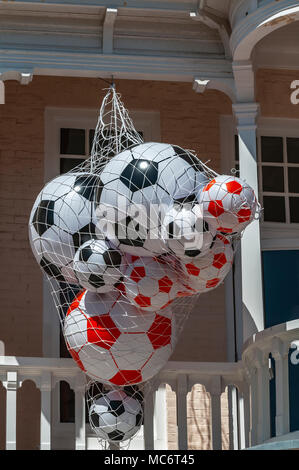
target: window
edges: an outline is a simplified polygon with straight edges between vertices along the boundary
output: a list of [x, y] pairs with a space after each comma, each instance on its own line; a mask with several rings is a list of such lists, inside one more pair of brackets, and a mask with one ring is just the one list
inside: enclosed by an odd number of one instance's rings
[[264, 222], [269, 222], [293, 224], [299, 223], [299, 137], [277, 136], [260, 135], [259, 140], [259, 171], [261, 194], [261, 202], [264, 208]]

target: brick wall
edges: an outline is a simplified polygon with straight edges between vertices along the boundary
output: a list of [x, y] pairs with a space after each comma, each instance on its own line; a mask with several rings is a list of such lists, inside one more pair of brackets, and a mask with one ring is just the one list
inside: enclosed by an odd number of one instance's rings
[[[29, 247], [27, 229], [29, 214], [35, 198], [43, 185], [44, 171], [44, 113], [47, 106], [83, 108], [93, 108], [100, 105], [105, 84], [98, 80], [85, 78], [35, 77], [29, 85], [24, 86], [14, 81], [6, 81], [6, 104], [0, 106], [0, 236], [2, 245], [0, 283], [1, 294], [0, 339], [4, 342], [7, 355], [42, 356], [42, 276]], [[210, 160], [209, 166], [220, 171], [220, 140], [219, 115], [232, 113], [230, 101], [225, 95], [216, 91], [208, 91], [202, 95], [193, 92], [191, 83], [175, 83], [121, 80], [116, 85], [128, 109], [160, 111], [161, 120], [161, 140], [195, 150], [203, 162]], [[192, 313], [173, 356], [173, 360], [192, 361], [226, 361], [226, 333], [224, 288], [220, 287], [212, 293], [203, 296]], [[28, 436], [18, 435], [18, 448], [35, 448], [38, 436], [34, 430], [30, 440]], [[28, 401], [24, 398], [28, 413], [36, 416], [36, 404], [34, 400]]]

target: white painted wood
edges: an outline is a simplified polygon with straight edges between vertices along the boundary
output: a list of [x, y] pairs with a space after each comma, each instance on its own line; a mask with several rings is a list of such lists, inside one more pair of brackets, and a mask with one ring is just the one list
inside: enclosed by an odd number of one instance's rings
[[[262, 285], [261, 245], [260, 238], [260, 225], [259, 220], [254, 220], [247, 228], [241, 240], [242, 297], [243, 305], [243, 340], [245, 341], [253, 334], [264, 329], [264, 313]], [[257, 148], [256, 147], [256, 123], [259, 107], [256, 103], [237, 103], [233, 108], [237, 121], [237, 127], [239, 139], [239, 147], [240, 177], [244, 179], [254, 190], [258, 198]]]
[[250, 401], [249, 390], [246, 384], [244, 384], [243, 390], [239, 392], [239, 431], [240, 451], [249, 447], [250, 420]]
[[103, 47], [103, 53], [106, 54], [111, 54], [113, 51], [113, 40], [114, 24], [117, 16], [118, 10], [115, 8], [106, 8], [106, 12], [103, 27], [103, 37], [102, 41]]
[[168, 450], [167, 419], [167, 414], [166, 391], [166, 385], [162, 383], [155, 393], [154, 423], [155, 448], [155, 449], [160, 450]]
[[86, 450], [86, 435], [85, 412], [85, 389], [86, 383], [85, 379], [82, 374], [78, 374], [75, 381], [75, 385], [74, 389], [75, 395], [75, 450]]
[[5, 86], [3, 81], [0, 81], [0, 105], [3, 104], [5, 104]]
[[275, 372], [276, 394], [276, 416], [275, 420], [276, 424], [276, 437], [282, 436], [290, 431], [289, 404], [289, 361], [288, 356], [289, 348], [289, 344], [283, 342], [278, 338], [273, 338], [271, 351], [272, 355], [275, 360]]
[[257, 371], [257, 389], [258, 411], [258, 418], [257, 437], [258, 443], [262, 443], [270, 438], [270, 408], [269, 385], [269, 354], [265, 353], [260, 355]]
[[211, 423], [212, 445], [212, 450], [222, 450], [222, 438], [221, 415], [221, 399], [222, 389], [221, 376], [215, 376], [210, 379], [208, 386], [206, 388], [210, 395], [211, 405]]
[[41, 375], [40, 389], [41, 393], [41, 404], [40, 427], [40, 450], [51, 450], [51, 393], [52, 389], [51, 376], [51, 372], [47, 371], [43, 371]]
[[6, 381], [3, 382], [3, 385], [6, 389], [6, 450], [16, 450], [16, 421], [17, 399], [17, 390], [20, 384], [18, 382], [18, 373], [15, 371], [8, 371], [6, 377]]

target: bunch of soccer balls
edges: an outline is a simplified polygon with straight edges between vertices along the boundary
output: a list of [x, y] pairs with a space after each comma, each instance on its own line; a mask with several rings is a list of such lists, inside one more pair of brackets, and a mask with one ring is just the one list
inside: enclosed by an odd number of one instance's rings
[[112, 85], [103, 100], [96, 129], [90, 158], [70, 172], [59, 176], [45, 185], [34, 203], [29, 222], [29, 237], [34, 256], [50, 282], [55, 303], [60, 316], [62, 332], [69, 352], [89, 380], [87, 391], [90, 424], [100, 439], [106, 442], [123, 442], [135, 435], [143, 421], [144, 404], [150, 380], [154, 378], [169, 360], [185, 321], [200, 294], [213, 290], [224, 280], [233, 263], [233, 242], [254, 218], [257, 211], [257, 203], [253, 190], [244, 182], [232, 176], [219, 176], [205, 165], [191, 152], [172, 145], [152, 142], [145, 143], [135, 128], [115, 89]]
[[[90, 409], [90, 418], [94, 428], [103, 439], [121, 441], [129, 438], [136, 432], [142, 420], [142, 400], [129, 396], [125, 389], [145, 382], [154, 377], [167, 362], [173, 350], [178, 334], [178, 324], [175, 312], [176, 303], [181, 299], [211, 291], [223, 281], [232, 266], [233, 258], [232, 242], [254, 218], [257, 210], [257, 202], [254, 192], [244, 181], [232, 176], [220, 176], [210, 173], [193, 154], [176, 146], [159, 143], [141, 143], [117, 154], [98, 173], [75, 171], [59, 176], [47, 184], [37, 197], [30, 216], [29, 231], [32, 250], [40, 266], [47, 275], [57, 283], [65, 299], [62, 320], [63, 332], [68, 349], [80, 368], [90, 377], [107, 386], [119, 388], [101, 394]], [[67, 289], [77, 294], [67, 302]]]

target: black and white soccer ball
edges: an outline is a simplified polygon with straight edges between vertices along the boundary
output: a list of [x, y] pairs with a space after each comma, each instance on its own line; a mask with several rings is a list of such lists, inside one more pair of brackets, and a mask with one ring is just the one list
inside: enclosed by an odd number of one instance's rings
[[[167, 248], [160, 236], [161, 222], [168, 207], [175, 203], [184, 203], [196, 200], [196, 193], [209, 181], [199, 160], [189, 152], [178, 147], [167, 144], [149, 142], [136, 145], [112, 158], [101, 174], [101, 181], [97, 193], [97, 199], [100, 217], [104, 207], [111, 209], [110, 216], [105, 214], [106, 220], [115, 226], [113, 243], [124, 252], [140, 256], [152, 256], [167, 253]], [[106, 234], [111, 240], [111, 234]]]
[[186, 205], [174, 204], [165, 215], [162, 225], [162, 236], [170, 252], [179, 258], [191, 258], [196, 259], [204, 255], [213, 245], [216, 235], [216, 230], [205, 221], [202, 216], [202, 213], [199, 205], [185, 204]]
[[76, 252], [83, 243], [92, 238], [96, 238], [96, 225], [94, 196], [98, 181], [98, 177], [88, 173], [69, 173], [59, 176], [48, 183], [38, 195], [31, 212], [29, 223], [29, 239], [33, 253], [40, 266], [49, 277], [54, 277], [57, 281], [78, 284], [78, 282], [73, 270], [73, 259]]
[[94, 398], [89, 408], [89, 420], [92, 428], [98, 437], [107, 441], [122, 442], [131, 438], [137, 433], [141, 426], [143, 421], [143, 406], [139, 396], [129, 394], [124, 390], [113, 390], [103, 394], [98, 398]]
[[81, 286], [92, 292], [103, 293], [111, 291], [114, 287], [118, 285], [122, 278], [127, 265], [123, 255], [120, 251], [112, 247], [104, 240], [99, 240], [91, 239], [84, 243], [77, 251], [74, 258], [73, 267], [76, 276]]

